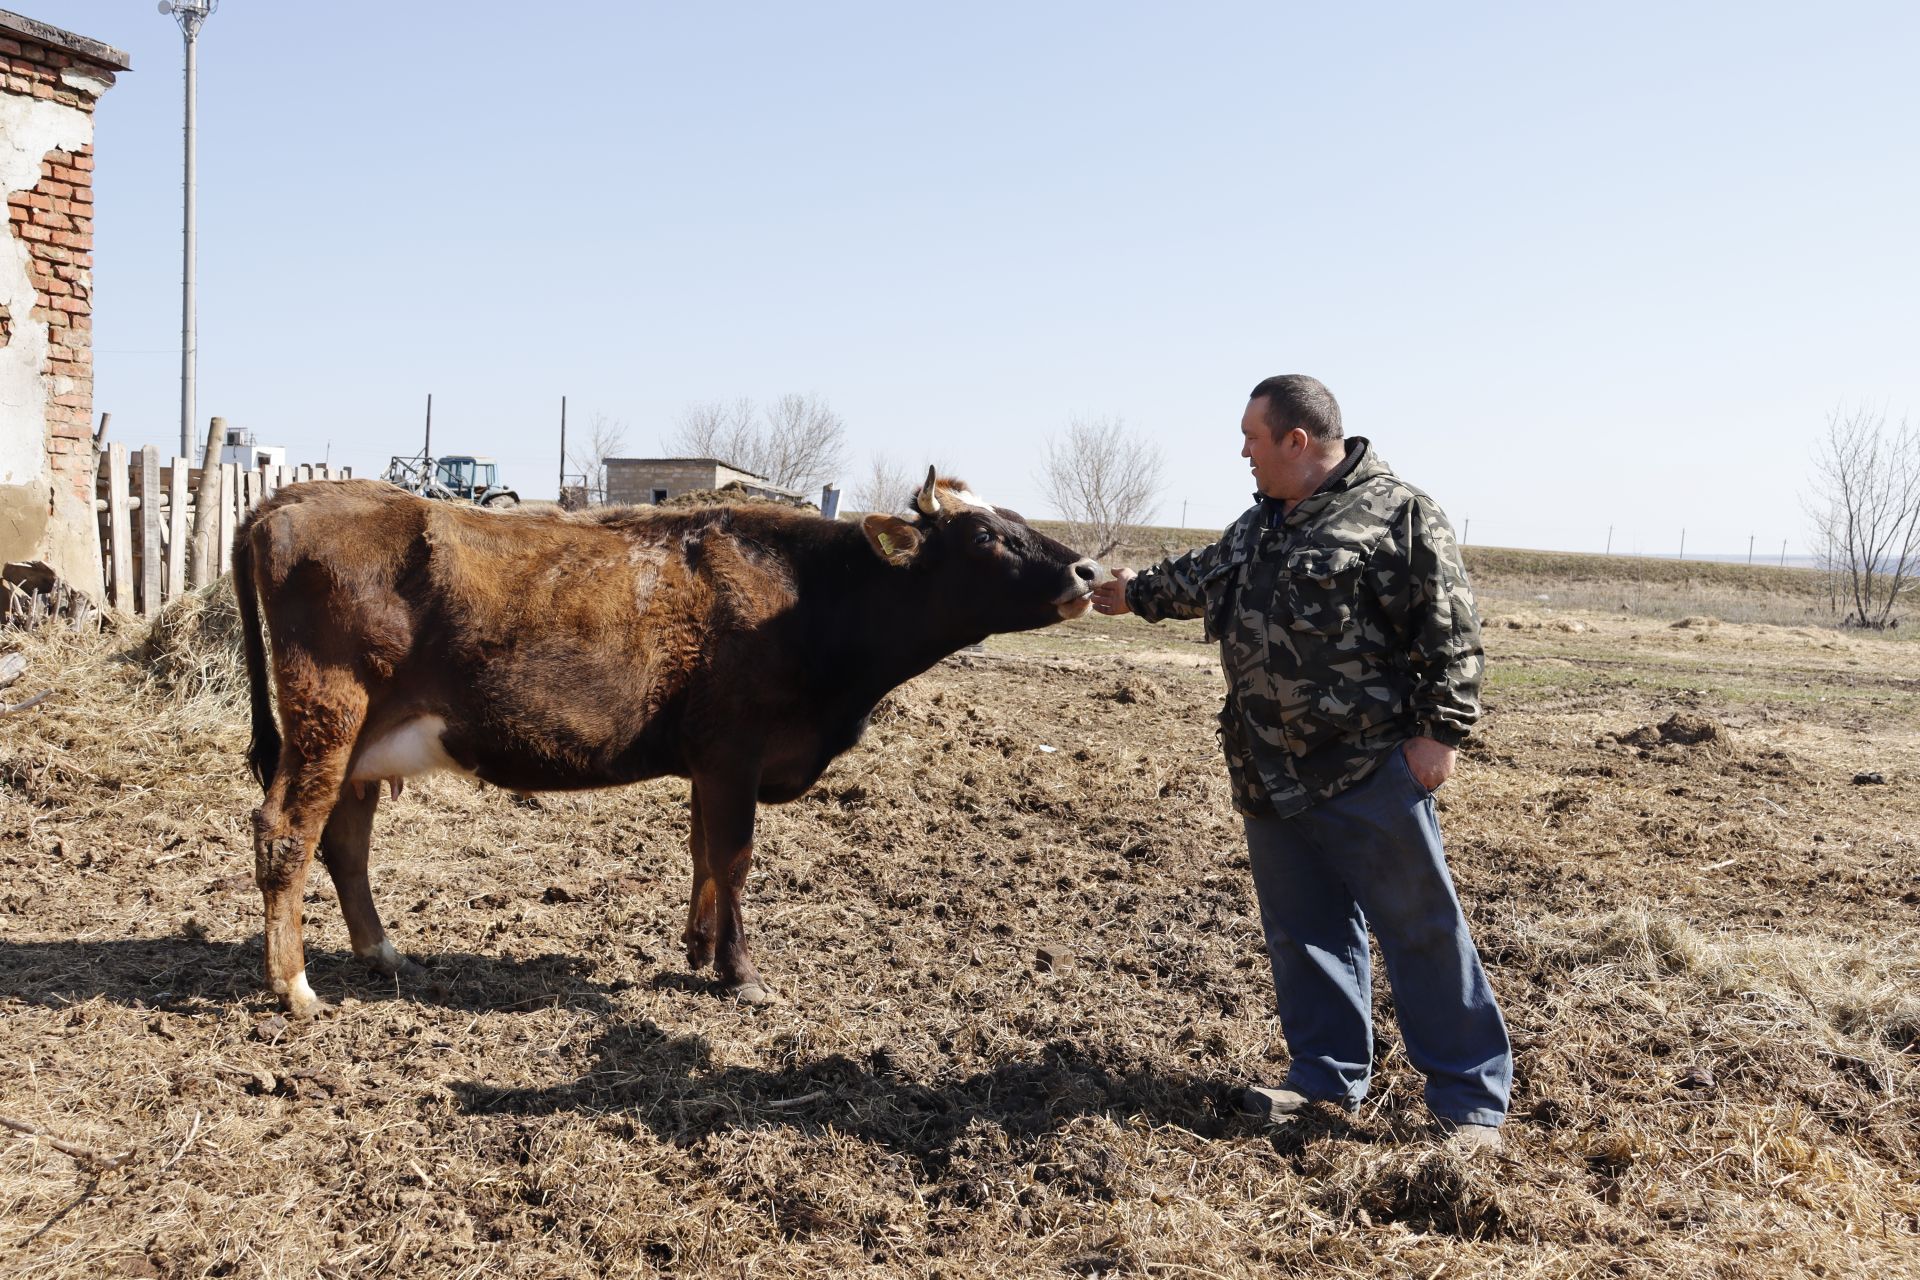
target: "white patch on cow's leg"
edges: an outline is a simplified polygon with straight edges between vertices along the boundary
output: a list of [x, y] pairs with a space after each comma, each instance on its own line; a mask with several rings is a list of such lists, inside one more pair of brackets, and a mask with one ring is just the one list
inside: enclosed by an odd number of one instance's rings
[[296, 1016], [308, 1016], [322, 1007], [322, 1002], [311, 987], [302, 968], [290, 981], [277, 979], [272, 983], [276, 992]]

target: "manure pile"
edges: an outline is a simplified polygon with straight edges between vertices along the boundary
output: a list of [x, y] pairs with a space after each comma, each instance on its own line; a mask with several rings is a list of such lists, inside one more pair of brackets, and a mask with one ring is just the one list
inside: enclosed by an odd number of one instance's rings
[[0, 1130], [0, 1271], [10, 1276], [1273, 1276], [1892, 1276], [1920, 1274], [1920, 753], [1914, 738], [1920, 667], [1907, 648], [1718, 625], [1713, 638], [1586, 615], [1578, 628], [1491, 629], [1490, 718], [1440, 801], [1463, 896], [1515, 1037], [1519, 1079], [1505, 1155], [1464, 1165], [1433, 1144], [1381, 978], [1377, 1089], [1362, 1108], [1267, 1132], [1229, 1113], [1228, 1090], [1285, 1071], [1246, 865], [1212, 735], [1219, 683], [1183, 630], [1089, 619], [950, 660], [884, 702], [866, 739], [797, 804], [765, 810], [745, 908], [757, 959], [782, 998], [760, 1010], [722, 1000], [677, 954], [688, 877], [684, 783], [524, 802], [468, 782], [436, 778], [380, 808], [373, 888], [395, 942], [428, 972], [397, 987], [354, 962], [324, 870], [309, 882], [309, 977], [337, 1009], [315, 1022], [281, 1020], [261, 987], [243, 701], [230, 602], [217, 592], [181, 603], [146, 634], [0, 633], [58, 697], [0, 727], [0, 1112], [63, 1142]]

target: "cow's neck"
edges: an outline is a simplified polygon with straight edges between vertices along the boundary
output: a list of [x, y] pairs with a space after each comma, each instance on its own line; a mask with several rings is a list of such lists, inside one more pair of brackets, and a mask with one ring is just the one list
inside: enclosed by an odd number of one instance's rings
[[823, 656], [852, 680], [849, 692], [869, 709], [886, 693], [954, 653], [985, 638], [988, 632], [944, 597], [934, 576], [888, 566], [871, 552], [858, 528], [850, 529], [857, 553], [842, 562], [842, 571], [824, 594], [834, 597], [842, 624], [829, 627], [828, 642], [835, 652]]

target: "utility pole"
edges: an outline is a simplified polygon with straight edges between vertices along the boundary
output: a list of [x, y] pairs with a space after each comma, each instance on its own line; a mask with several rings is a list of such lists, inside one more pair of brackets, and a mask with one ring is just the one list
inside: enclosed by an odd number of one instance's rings
[[1182, 506], [1181, 526], [1184, 530], [1187, 526], [1188, 500], [1183, 499]]
[[1749, 546], [1749, 553], [1747, 563], [1750, 567], [1753, 562], [1753, 552], [1755, 540], [1755, 535], [1750, 535]]
[[425, 441], [423, 445], [423, 462], [430, 467], [431, 461], [431, 432], [432, 410], [432, 396], [430, 392], [426, 399], [425, 432]]
[[1783, 540], [1780, 556], [1780, 567], [1784, 568], [1786, 556], [1787, 540]]
[[1461, 538], [1461, 546], [1467, 545], [1470, 536], [1471, 518], [1467, 517], [1464, 522]]
[[566, 490], [566, 436], [567, 398], [563, 394], [561, 398], [560, 421], [560, 456], [557, 500], [564, 498]]
[[159, 13], [174, 16], [183, 34], [185, 48], [183, 230], [180, 456], [191, 458], [196, 410], [197, 341], [196, 288], [196, 142], [197, 38], [204, 21], [217, 9], [219, 0], [160, 0]]
[[1608, 530], [1607, 541], [1606, 554], [1610, 556], [1611, 552], [1611, 545], [1614, 534], [1614, 526], [1610, 525]]
[[1686, 530], [1682, 527], [1680, 539], [1680, 546], [1678, 559], [1684, 562], [1684, 557]]

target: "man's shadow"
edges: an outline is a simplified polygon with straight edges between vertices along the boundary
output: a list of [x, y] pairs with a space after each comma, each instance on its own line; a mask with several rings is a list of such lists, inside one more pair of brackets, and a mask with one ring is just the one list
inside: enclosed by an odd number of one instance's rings
[[710, 1046], [699, 1036], [672, 1036], [645, 1020], [610, 1022], [594, 1047], [595, 1065], [573, 1082], [544, 1088], [504, 1088], [480, 1082], [449, 1083], [463, 1111], [536, 1117], [563, 1112], [618, 1116], [676, 1145], [690, 1146], [727, 1129], [782, 1126], [808, 1133], [840, 1132], [940, 1170], [953, 1158], [955, 1147], [977, 1142], [982, 1125], [1012, 1138], [1043, 1137], [1083, 1115], [1142, 1116], [1155, 1125], [1175, 1125], [1203, 1137], [1216, 1137], [1249, 1124], [1231, 1113], [1223, 1083], [1121, 1063], [1097, 1046], [1066, 1039], [1052, 1040], [1030, 1061], [1006, 1063], [958, 1078], [927, 1083], [906, 1077], [880, 1049], [859, 1060], [840, 1053], [778, 1069], [739, 1066], [713, 1069]]

